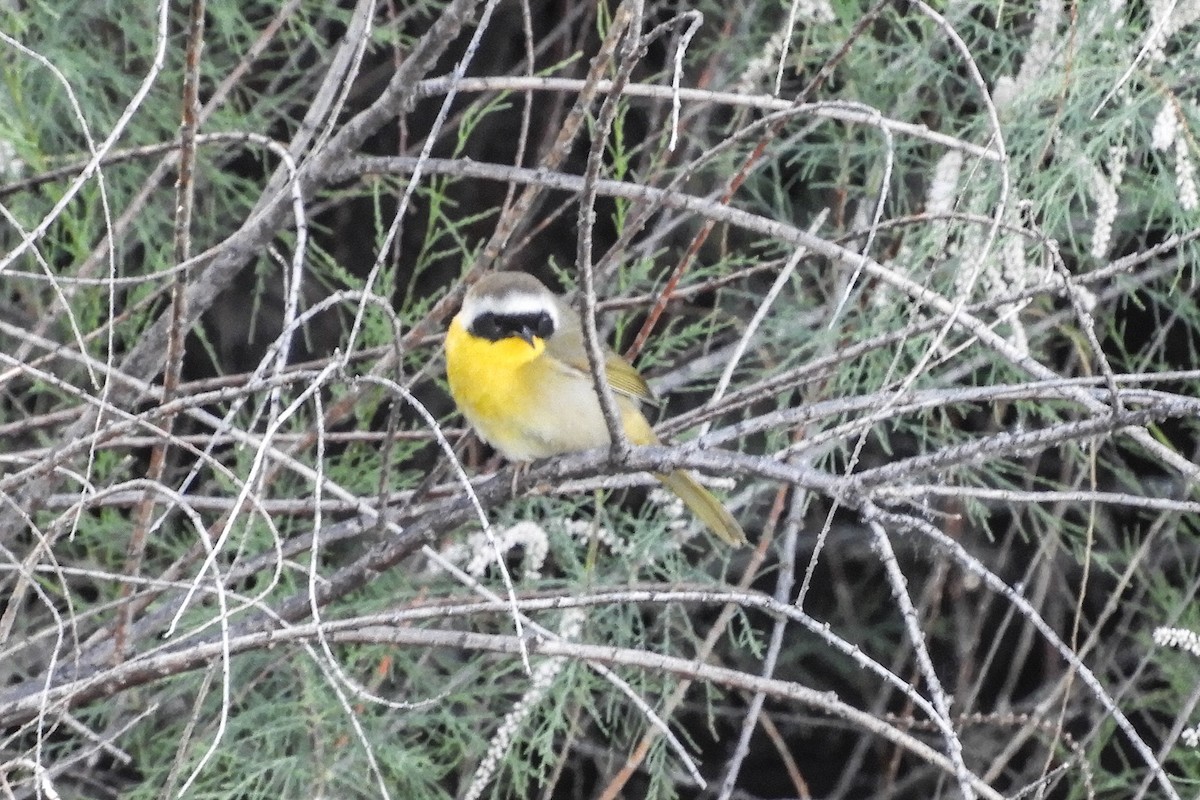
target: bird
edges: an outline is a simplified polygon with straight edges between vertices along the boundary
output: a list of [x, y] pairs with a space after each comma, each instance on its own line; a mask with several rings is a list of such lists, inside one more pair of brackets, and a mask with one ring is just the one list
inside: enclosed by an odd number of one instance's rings
[[[523, 462], [610, 445], [611, 439], [592, 378], [579, 313], [531, 274], [513, 270], [485, 274], [467, 290], [459, 313], [452, 318], [444, 343], [449, 390], [458, 408], [477, 434], [512, 462]], [[634, 445], [653, 445], [661, 443], [639, 406], [654, 396], [638, 370], [610, 348], [604, 347], [604, 374], [612, 391], [625, 436]], [[654, 475], [716, 536], [733, 547], [749, 544], [743, 529], [727, 508], [686, 470]]]

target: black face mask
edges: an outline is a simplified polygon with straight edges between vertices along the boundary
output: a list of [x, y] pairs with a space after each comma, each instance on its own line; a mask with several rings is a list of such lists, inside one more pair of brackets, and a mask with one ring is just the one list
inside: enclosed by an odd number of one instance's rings
[[545, 339], [552, 335], [555, 330], [554, 320], [547, 311], [514, 314], [498, 314], [491, 312], [485, 312], [476, 316], [470, 325], [469, 332], [476, 336], [492, 341], [497, 341], [508, 338], [520, 338], [531, 344], [534, 337]]

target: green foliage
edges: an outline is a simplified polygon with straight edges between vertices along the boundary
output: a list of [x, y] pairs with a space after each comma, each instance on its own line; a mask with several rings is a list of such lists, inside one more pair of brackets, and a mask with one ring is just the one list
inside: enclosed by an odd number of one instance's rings
[[[381, 5], [367, 26], [355, 10], [306, 0], [267, 7], [208, 3], [198, 65], [201, 111], [184, 241], [176, 189], [189, 8], [174, 3], [162, 42], [154, 4], [27, 4], [0, 17], [9, 57], [0, 64], [0, 499], [0, 779], [22, 796], [240, 797], [499, 798], [704, 797], [689, 768], [713, 782], [728, 773], [744, 796], [960, 797], [968, 771], [1003, 796], [1121, 797], [1194, 795], [1200, 760], [1177, 732], [1196, 728], [1195, 653], [1155, 643], [1159, 626], [1198, 631], [1195, 460], [1200, 434], [1200, 310], [1196, 282], [1194, 10], [1178, 8], [1155, 40], [1161, 8], [1033, 3], [909, 4], [805, 3], [781, 52], [792, 3], [648, 5], [631, 86], [602, 138], [597, 114], [606, 93], [514, 83], [531, 48], [539, 77], [582, 79], [615, 18], [617, 4], [531, 8], [532, 42], [515, 7], [501, 6], [471, 57], [471, 79], [435, 131], [443, 96], [420, 83], [388, 88], [405, 60], [432, 48], [426, 79], [451, 73], [477, 21], [442, 2]], [[437, 439], [464, 426], [445, 392], [439, 342], [464, 278], [485, 267], [526, 269], [580, 299], [578, 193], [550, 183], [581, 174], [591, 146], [623, 194], [599, 193], [592, 237], [600, 328], [620, 353], [634, 342], [675, 269], [687, 266], [635, 363], [663, 395], [652, 416], [681, 460], [701, 458], [763, 555], [725, 549], [623, 466], [569, 453], [516, 479], [482, 444], [457, 448], [467, 487]], [[671, 79], [682, 46], [682, 86], [725, 93], [683, 97], [674, 151]], [[276, 362], [289, 316], [317, 309], [290, 337], [288, 363]], [[458, 38], [432, 43], [433, 24], [471, 19]], [[432, 155], [415, 186], [411, 160], [433, 135]], [[963, 758], [959, 771], [923, 755], [922, 745]], [[754, 733], [748, 761], [733, 753], [744, 724]], [[164, 332], [185, 317], [179, 362]], [[834, 691], [847, 706], [821, 705], [801, 690]], [[120, 125], [95, 174], [84, 166]], [[485, 535], [468, 491], [478, 493], [492, 538]], [[796, 96], [809, 105], [764, 122]], [[526, 604], [518, 638], [511, 600]], [[539, 185], [527, 214], [515, 201]], [[681, 743], [665, 743], [653, 713]], [[893, 738], [861, 724], [869, 713]]]

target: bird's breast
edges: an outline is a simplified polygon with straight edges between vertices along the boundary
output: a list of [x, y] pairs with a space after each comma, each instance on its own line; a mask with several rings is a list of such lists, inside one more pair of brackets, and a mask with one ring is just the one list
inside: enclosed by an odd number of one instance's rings
[[527, 431], [528, 421], [537, 417], [539, 400], [535, 371], [529, 367], [544, 355], [544, 341], [535, 337], [533, 345], [517, 337], [493, 341], [470, 334], [457, 316], [451, 323], [445, 343], [448, 382], [454, 399], [460, 410], [479, 435], [511, 459], [529, 460], [547, 455]]
[[[469, 334], [457, 318], [451, 323], [446, 340], [447, 374], [452, 394], [461, 412], [482, 437], [512, 460], [527, 461], [567, 452], [605, 446], [610, 440], [590, 376], [564, 365], [545, 352], [545, 342], [535, 337], [533, 346], [517, 337], [493, 341]], [[635, 402], [620, 396], [618, 402], [627, 436], [636, 444], [648, 444], [655, 438]]]

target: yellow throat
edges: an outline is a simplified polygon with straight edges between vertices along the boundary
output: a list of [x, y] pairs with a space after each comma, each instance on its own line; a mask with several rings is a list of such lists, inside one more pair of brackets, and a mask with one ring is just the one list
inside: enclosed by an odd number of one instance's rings
[[466, 418], [485, 440], [511, 458], [525, 460], [541, 457], [543, 453], [529, 453], [520, 421], [539, 414], [537, 394], [530, 389], [538, 385], [535, 363], [545, 353], [545, 341], [534, 336], [531, 343], [518, 338], [507, 338], [493, 341], [468, 333], [459, 314], [450, 324], [445, 344], [449, 386], [456, 403]]

